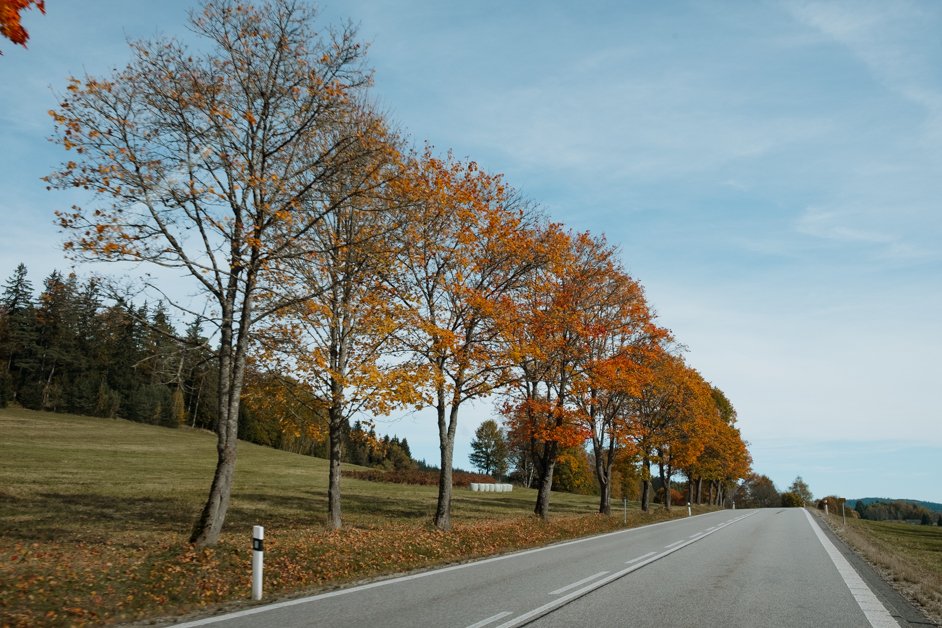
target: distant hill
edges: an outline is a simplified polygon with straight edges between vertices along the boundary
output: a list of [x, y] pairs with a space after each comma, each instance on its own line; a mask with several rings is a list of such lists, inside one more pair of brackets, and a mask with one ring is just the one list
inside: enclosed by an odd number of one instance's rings
[[857, 502], [861, 500], [866, 506], [877, 502], [890, 502], [895, 501], [904, 502], [916, 505], [931, 511], [942, 513], [942, 504], [938, 503], [918, 500], [891, 498], [883, 498], [868, 497], [856, 499], [848, 499], [846, 503], [848, 508], [855, 508]]

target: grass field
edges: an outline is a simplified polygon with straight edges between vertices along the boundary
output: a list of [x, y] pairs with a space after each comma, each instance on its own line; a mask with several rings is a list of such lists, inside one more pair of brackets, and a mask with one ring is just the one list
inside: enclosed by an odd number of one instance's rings
[[[342, 482], [345, 529], [331, 532], [325, 528], [327, 462], [241, 442], [233, 495], [221, 543], [214, 548], [198, 551], [187, 546], [187, 535], [207, 493], [215, 462], [215, 436], [201, 431], [168, 429], [123, 421], [9, 409], [0, 412], [0, 625], [72, 625], [109, 623], [195, 612], [246, 603], [250, 587], [250, 534], [253, 523], [266, 526], [266, 599], [284, 597], [382, 575], [514, 550], [623, 527], [622, 518], [598, 516], [596, 497], [554, 493], [549, 524], [532, 517], [534, 490], [515, 488], [512, 493], [476, 493], [456, 488], [453, 502], [454, 530], [445, 534], [429, 526], [436, 499], [435, 487], [407, 486], [346, 479]], [[663, 512], [641, 513], [634, 503], [629, 509], [628, 526], [652, 522], [667, 517]], [[686, 515], [686, 509], [675, 509], [673, 516]]]
[[845, 525], [839, 515], [830, 515], [827, 521], [839, 535], [882, 572], [884, 576], [905, 594], [924, 608], [934, 621], [942, 624], [942, 527], [915, 525], [910, 523], [890, 521], [871, 521], [848, 518]]

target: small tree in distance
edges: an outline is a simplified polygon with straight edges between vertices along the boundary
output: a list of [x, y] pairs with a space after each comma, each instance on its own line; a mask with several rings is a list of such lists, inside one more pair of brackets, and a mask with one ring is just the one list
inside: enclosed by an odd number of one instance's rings
[[490, 419], [483, 422], [475, 432], [475, 437], [471, 444], [472, 452], [469, 456], [469, 460], [483, 473], [494, 476], [497, 480], [507, 473], [508, 465], [508, 448], [507, 443], [496, 421]]
[[798, 505], [805, 505], [813, 502], [813, 496], [810, 489], [801, 476], [797, 476], [794, 481], [788, 489], [788, 492], [798, 495], [803, 503]]

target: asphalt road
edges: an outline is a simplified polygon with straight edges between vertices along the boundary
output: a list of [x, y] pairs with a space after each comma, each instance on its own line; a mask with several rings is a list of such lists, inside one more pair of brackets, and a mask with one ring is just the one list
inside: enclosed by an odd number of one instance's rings
[[594, 626], [907, 626], [914, 615], [897, 610], [900, 604], [868, 578], [862, 578], [810, 514], [800, 509], [767, 509], [759, 510], [726, 510], [392, 579], [191, 622], [183, 626], [217, 625], [229, 628], [267, 626], [326, 626], [504, 628], [523, 625], [547, 627]]

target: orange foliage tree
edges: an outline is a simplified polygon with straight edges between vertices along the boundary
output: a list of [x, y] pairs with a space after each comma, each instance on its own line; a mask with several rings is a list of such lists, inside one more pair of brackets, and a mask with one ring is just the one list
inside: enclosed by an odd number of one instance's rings
[[702, 432], [716, 410], [709, 387], [698, 372], [686, 365], [683, 359], [662, 350], [651, 362], [652, 379], [643, 386], [632, 413], [630, 432], [638, 448], [642, 464], [642, 510], [648, 510], [652, 495], [651, 466], [656, 463], [664, 493], [664, 507], [670, 509], [671, 504], [670, 481], [676, 470], [693, 464], [705, 447]]
[[590, 364], [591, 340], [601, 328], [604, 308], [597, 307], [611, 287], [606, 281], [614, 269], [614, 250], [601, 238], [564, 232], [556, 225], [548, 224], [533, 233], [531, 248], [537, 252], [540, 263], [533, 266], [525, 282], [515, 293], [504, 335], [516, 363], [516, 375], [507, 393], [504, 413], [512, 434], [529, 442], [531, 456], [536, 468], [538, 494], [534, 510], [542, 518], [548, 518], [554, 469], [559, 455], [568, 448], [582, 446], [590, 433], [575, 403], [575, 397]]
[[640, 285], [621, 270], [611, 258], [608, 267], [596, 280], [595, 299], [586, 305], [586, 323], [581, 330], [585, 344], [585, 367], [574, 381], [572, 398], [577, 412], [577, 419], [583, 422], [589, 434], [594, 456], [594, 468], [600, 491], [599, 513], [611, 514], [612, 469], [617, 457], [634, 454], [633, 444], [628, 437], [631, 402], [640, 395], [641, 387], [652, 377], [647, 364], [667, 336], [667, 332], [654, 324]]
[[401, 317], [397, 340], [400, 353], [424, 379], [420, 404], [435, 408], [440, 450], [440, 480], [434, 524], [445, 531], [451, 528], [452, 467], [454, 443], [460, 407], [468, 400], [484, 397], [505, 382], [510, 372], [507, 355], [498, 332], [512, 290], [521, 282], [533, 256], [526, 233], [529, 217], [521, 202], [499, 177], [482, 171], [474, 162], [435, 157], [430, 148], [406, 161], [406, 175], [397, 181], [396, 196], [407, 208], [398, 256], [388, 282]]
[[[312, 8], [290, 0], [273, 0], [261, 7], [211, 0], [191, 18], [191, 29], [207, 44], [198, 53], [170, 39], [132, 43], [133, 61], [109, 78], [72, 79], [58, 109], [50, 112], [56, 123], [55, 140], [74, 156], [48, 177], [51, 187], [85, 190], [97, 197], [92, 209], [77, 207], [58, 213], [60, 225], [70, 235], [65, 247], [78, 258], [155, 264], [188, 278], [198, 311], [210, 306], [217, 350], [217, 465], [207, 500], [190, 539], [198, 546], [216, 543], [228, 508], [236, 457], [240, 398], [250, 337], [257, 323], [284, 306], [304, 301], [309, 295], [282, 292], [279, 277], [271, 272], [281, 260], [303, 257], [311, 245], [310, 232], [337, 207], [325, 201], [341, 174], [363, 149], [363, 130], [349, 124], [370, 82], [362, 48], [350, 28], [335, 33], [318, 30]], [[269, 295], [263, 307], [257, 302], [260, 290]], [[176, 305], [185, 309], [193, 299], [176, 299]]]
[[387, 274], [396, 257], [394, 233], [402, 227], [401, 217], [389, 203], [389, 182], [398, 175], [398, 153], [378, 117], [372, 124], [379, 128], [364, 135], [362, 141], [374, 144], [371, 150], [364, 150], [335, 182], [324, 202], [334, 207], [332, 211], [317, 210], [324, 217], [307, 235], [315, 244], [305, 255], [278, 263], [280, 285], [297, 285], [291, 292], [311, 294], [310, 298], [280, 310], [258, 335], [259, 358], [274, 373], [290, 373], [309, 387], [327, 415], [329, 445], [328, 524], [333, 529], [341, 527], [341, 465], [343, 436], [353, 416], [361, 412], [388, 413], [393, 406], [417, 402], [415, 371], [385, 357], [395, 330], [401, 325], [394, 302], [387, 290]]
[[21, 12], [26, 9], [35, 6], [40, 12], [45, 13], [45, 5], [44, 0], [0, 0], [0, 35], [4, 36], [14, 43], [25, 47], [30, 35], [23, 27], [21, 23]]
[[688, 480], [688, 498], [690, 502], [703, 503], [703, 480], [709, 481], [709, 504], [722, 504], [733, 485], [740, 479], [744, 478], [750, 473], [751, 457], [739, 431], [735, 426], [736, 412], [726, 395], [717, 387], [712, 387], [712, 396], [717, 409], [713, 419], [704, 431], [705, 449], [696, 461], [685, 469]]

